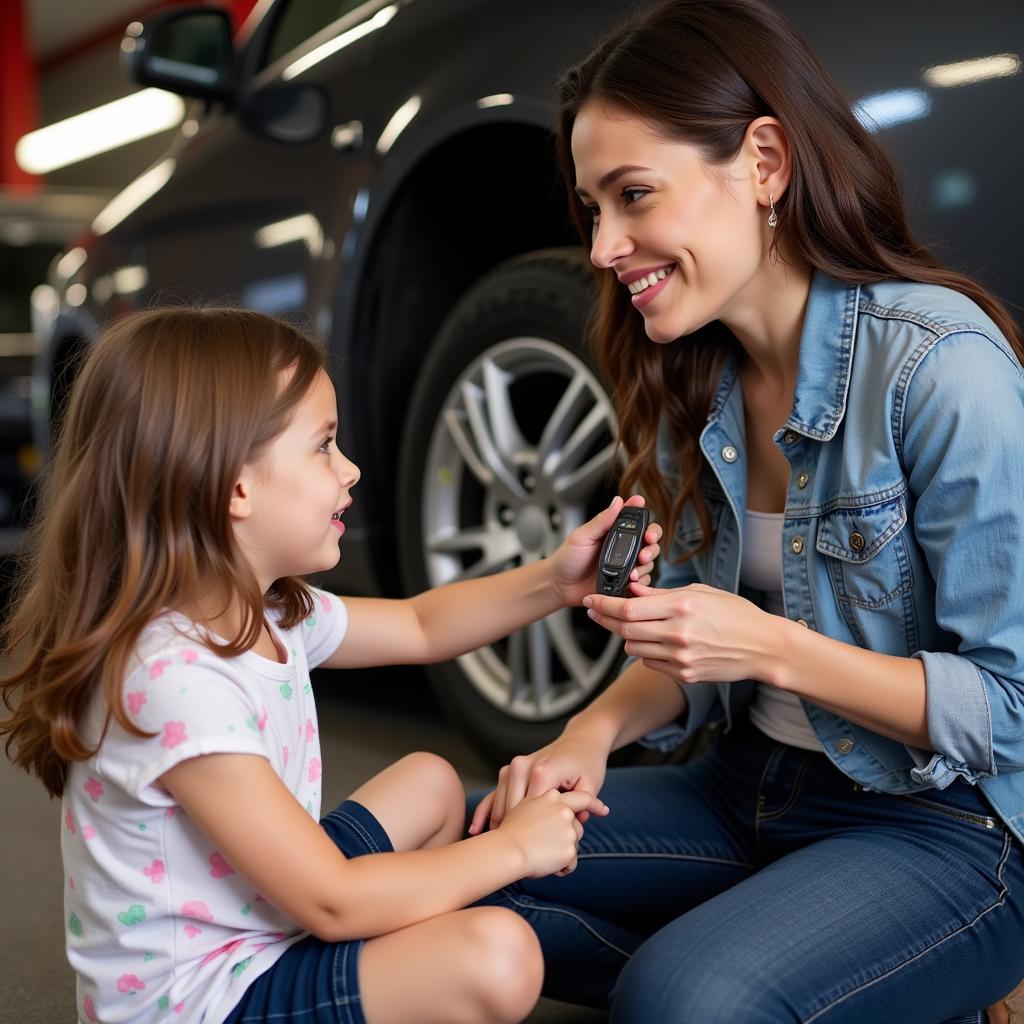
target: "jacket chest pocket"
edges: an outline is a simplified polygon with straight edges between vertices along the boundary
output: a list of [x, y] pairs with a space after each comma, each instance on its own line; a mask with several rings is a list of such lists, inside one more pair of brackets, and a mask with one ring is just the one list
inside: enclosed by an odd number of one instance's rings
[[818, 524], [815, 549], [824, 557], [836, 596], [841, 604], [868, 610], [881, 609], [912, 588], [912, 575], [905, 534], [907, 520], [906, 503], [902, 494], [895, 498], [869, 506], [835, 509], [822, 516]]

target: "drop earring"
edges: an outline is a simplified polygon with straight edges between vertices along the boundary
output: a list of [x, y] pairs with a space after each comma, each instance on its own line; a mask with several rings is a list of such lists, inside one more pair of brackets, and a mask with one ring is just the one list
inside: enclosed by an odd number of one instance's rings
[[775, 210], [773, 197], [770, 193], [771, 212], [768, 219], [768, 226], [773, 229], [777, 226], [778, 221], [778, 217]]

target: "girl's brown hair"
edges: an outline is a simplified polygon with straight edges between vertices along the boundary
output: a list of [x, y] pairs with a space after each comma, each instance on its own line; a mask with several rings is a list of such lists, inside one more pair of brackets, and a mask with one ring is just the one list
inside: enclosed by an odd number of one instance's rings
[[[779, 219], [772, 245], [777, 257], [779, 245], [829, 276], [853, 284], [898, 278], [950, 287], [970, 297], [991, 317], [1024, 362], [1024, 335], [1005, 307], [980, 284], [945, 267], [911, 235], [897, 177], [889, 157], [852, 113], [851, 104], [805, 42], [779, 12], [759, 0], [665, 0], [639, 12], [603, 40], [589, 57], [564, 73], [559, 83], [560, 118], [557, 142], [562, 173], [576, 225], [586, 245], [591, 244], [591, 226], [576, 194], [571, 139], [575, 118], [586, 101], [597, 100], [638, 117], [669, 139], [695, 145], [711, 165], [725, 165], [737, 155], [750, 122], [771, 115], [784, 125], [792, 150], [792, 177], [786, 193], [775, 203]], [[598, 273], [598, 298], [590, 338], [618, 415], [620, 441], [627, 457], [620, 484], [624, 494], [639, 488], [662, 515], [667, 537], [673, 537], [685, 505], [691, 502], [703, 532], [703, 542], [682, 557], [704, 551], [713, 539], [710, 518], [701, 490], [702, 460], [698, 442], [716, 386], [730, 354], [739, 354], [738, 341], [720, 321], [711, 322], [679, 343], [655, 346], [647, 339], [642, 321], [613, 273]], [[672, 486], [655, 460], [659, 421], [663, 421], [676, 456]]]
[[265, 596], [235, 540], [228, 512], [231, 493], [244, 465], [254, 463], [287, 425], [293, 410], [326, 365], [323, 351], [296, 328], [261, 313], [229, 308], [154, 308], [114, 321], [89, 353], [74, 384], [15, 581], [11, 611], [4, 628], [4, 653], [15, 666], [0, 682], [9, 717], [0, 722], [8, 756], [16, 745], [15, 765], [39, 776], [52, 797], [62, 795], [69, 761], [86, 759], [94, 753], [77, 730], [82, 715], [98, 688], [119, 725], [136, 736], [147, 736], [128, 719], [121, 692], [125, 670], [142, 629], [164, 609], [191, 605], [211, 585], [240, 601], [243, 615], [240, 635], [208, 646], [222, 657], [236, 656], [257, 643], [266, 608], [280, 609], [282, 626], [289, 628], [313, 612], [309, 589], [297, 578], [279, 578]]

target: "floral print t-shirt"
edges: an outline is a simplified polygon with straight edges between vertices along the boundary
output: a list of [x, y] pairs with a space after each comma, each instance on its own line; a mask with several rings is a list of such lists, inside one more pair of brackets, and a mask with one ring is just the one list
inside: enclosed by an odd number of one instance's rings
[[[268, 612], [269, 625], [289, 660], [280, 664], [251, 650], [236, 658], [221, 658], [197, 641], [202, 629], [179, 613], [167, 612], [146, 626], [124, 676], [123, 697], [130, 718], [154, 738], [133, 737], [112, 720], [98, 753], [88, 761], [72, 762], [62, 802], [61, 846], [65, 877], [66, 954], [76, 974], [79, 1021], [110, 1023], [173, 1021], [179, 1024], [221, 1024], [250, 984], [306, 933], [262, 898], [211, 843], [156, 779], [177, 763], [204, 754], [231, 752], [264, 756], [312, 819], [319, 820], [321, 803], [321, 757], [316, 710], [308, 673], [336, 650], [347, 630], [347, 611], [339, 597], [313, 587], [314, 614], [289, 631], [281, 630], [275, 614]], [[99, 692], [81, 724], [90, 746], [100, 736], [107, 710]]]

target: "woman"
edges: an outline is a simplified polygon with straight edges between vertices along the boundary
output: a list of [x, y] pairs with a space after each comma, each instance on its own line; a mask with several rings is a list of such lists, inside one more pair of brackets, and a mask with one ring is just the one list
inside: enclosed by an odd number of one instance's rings
[[[600, 1005], [610, 1000], [613, 1021], [666, 1022], [977, 1020], [1024, 976], [1024, 383], [1022, 332], [993, 295], [939, 263], [911, 237], [893, 167], [809, 49], [780, 14], [757, 0], [664, 0], [619, 29], [560, 83], [563, 172], [601, 284], [594, 341], [613, 393], [628, 461], [623, 485], [646, 493], [674, 542], [659, 588], [629, 600], [591, 597], [595, 621], [624, 637], [631, 661], [617, 680], [550, 745], [501, 769], [497, 790], [476, 805], [470, 831], [497, 826], [519, 801], [553, 786], [599, 792], [612, 813], [588, 824], [574, 875], [510, 886], [491, 899], [522, 912], [541, 936], [549, 995]], [[709, 752], [691, 764], [606, 770], [608, 753], [642, 737], [666, 750], [706, 724], [714, 726]]]

